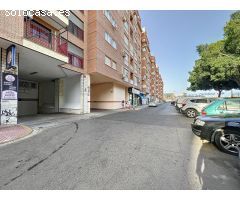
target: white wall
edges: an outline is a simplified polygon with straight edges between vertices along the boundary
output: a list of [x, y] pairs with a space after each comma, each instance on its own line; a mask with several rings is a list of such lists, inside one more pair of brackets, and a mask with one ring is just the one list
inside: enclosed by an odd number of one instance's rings
[[74, 76], [76, 77], [72, 77], [60, 79], [59, 86], [59, 108], [60, 112], [73, 113], [79, 114], [82, 113], [81, 100], [81, 87], [80, 89], [81, 84], [80, 80], [80, 76]]
[[114, 94], [114, 99], [115, 103], [114, 105], [114, 109], [117, 109], [122, 108], [122, 101], [125, 101], [126, 98], [125, 87], [117, 84], [114, 84], [114, 90], [113, 88]]

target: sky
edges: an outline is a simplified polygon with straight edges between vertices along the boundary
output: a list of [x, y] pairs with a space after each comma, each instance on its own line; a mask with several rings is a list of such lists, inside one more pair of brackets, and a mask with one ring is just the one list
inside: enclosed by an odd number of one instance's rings
[[139, 11], [142, 19], [142, 26], [146, 27], [152, 55], [155, 56], [164, 82], [164, 92], [174, 92], [178, 94], [186, 91], [186, 88], [190, 85], [187, 81], [188, 77], [188, 72], [192, 70], [195, 60], [198, 59], [198, 54], [196, 51], [196, 46], [200, 44], [211, 43], [223, 38], [223, 29], [226, 23], [230, 18], [230, 16], [233, 11]]

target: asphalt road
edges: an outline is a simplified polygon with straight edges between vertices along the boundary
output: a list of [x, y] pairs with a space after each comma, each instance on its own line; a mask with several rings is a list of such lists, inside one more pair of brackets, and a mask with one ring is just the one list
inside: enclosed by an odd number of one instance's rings
[[174, 108], [168, 104], [163, 104], [155, 108], [147, 108], [137, 111], [130, 111], [112, 114], [98, 118], [83, 120], [54, 128], [48, 129], [34, 136], [18, 142], [0, 147], [0, 189], [240, 189], [240, 162], [236, 157], [222, 153], [216, 149], [214, 145], [202, 141], [192, 134], [190, 127], [191, 120], [177, 113]]

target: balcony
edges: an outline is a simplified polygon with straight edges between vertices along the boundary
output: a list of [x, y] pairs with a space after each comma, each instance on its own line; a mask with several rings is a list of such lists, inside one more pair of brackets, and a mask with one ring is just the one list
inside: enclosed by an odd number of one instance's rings
[[58, 10], [52, 10], [52, 15], [48, 16], [49, 15], [44, 16], [42, 15], [38, 17], [40, 18], [58, 30], [64, 29], [63, 28], [68, 26], [69, 23], [67, 15], [66, 17], [63, 12]]
[[76, 67], [83, 69], [84, 67], [84, 59], [81, 57], [74, 54], [70, 52], [68, 52], [68, 54], [69, 64], [70, 64]]
[[66, 56], [67, 56], [67, 51], [68, 47], [67, 40], [60, 36], [61, 35], [56, 35], [51, 32], [51, 31], [40, 24], [30, 19], [25, 18], [24, 21], [24, 37], [29, 40], [41, 46], [46, 48], [63, 55]]

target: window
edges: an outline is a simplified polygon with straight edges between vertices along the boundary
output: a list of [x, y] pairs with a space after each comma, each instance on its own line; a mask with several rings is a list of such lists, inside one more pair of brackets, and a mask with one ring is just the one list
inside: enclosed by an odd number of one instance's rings
[[116, 62], [114, 61], [112, 61], [112, 68], [116, 70], [117, 66]]
[[112, 26], [116, 27], [116, 22], [113, 18], [109, 10], [105, 10], [104, 13], [104, 14], [109, 21], [111, 22]]
[[69, 22], [68, 31], [70, 32], [77, 37], [82, 40], [84, 40], [84, 23], [77, 17], [76, 17], [72, 12], [69, 17]]
[[207, 99], [197, 99], [196, 98], [195, 103], [208, 103]]
[[113, 39], [112, 41], [112, 47], [116, 49], [117, 47], [116, 43]]
[[227, 100], [226, 103], [226, 110], [233, 111], [240, 111], [240, 101], [234, 100]]
[[71, 43], [68, 43], [68, 52], [69, 64], [70, 64], [76, 67], [83, 68], [84, 61], [83, 57], [84, 53], [83, 49], [80, 48], [76, 46]]
[[124, 42], [127, 47], [129, 45], [129, 41], [127, 36], [124, 34]]
[[107, 56], [105, 56], [105, 64], [110, 67], [116, 70], [117, 68], [117, 63], [111, 59]]
[[124, 63], [127, 67], [129, 64], [129, 55], [127, 53], [124, 58]]
[[106, 31], [105, 33], [104, 37], [105, 35], [105, 39], [113, 48], [117, 49], [117, 46], [115, 40], [113, 40], [113, 39]]
[[128, 77], [128, 71], [125, 67], [123, 70], [123, 75], [127, 77]]
[[129, 27], [128, 22], [126, 21], [124, 21], [124, 28], [128, 33]]
[[34, 20], [33, 19], [31, 25], [30, 23], [31, 28], [31, 32], [32, 36], [38, 38], [43, 41], [46, 42], [50, 43], [51, 41], [51, 30], [47, 28], [41, 24]]
[[105, 63], [106, 65], [111, 67], [111, 59], [109, 57], [105, 56]]
[[137, 83], [138, 81], [136, 76], [133, 77], [133, 82], [136, 87], [137, 85]]
[[142, 51], [145, 52], [146, 50], [145, 46], [144, 48], [143, 46]]
[[84, 40], [84, 31], [76, 25], [70, 20], [69, 21], [68, 31], [70, 32], [77, 37], [82, 40]]

